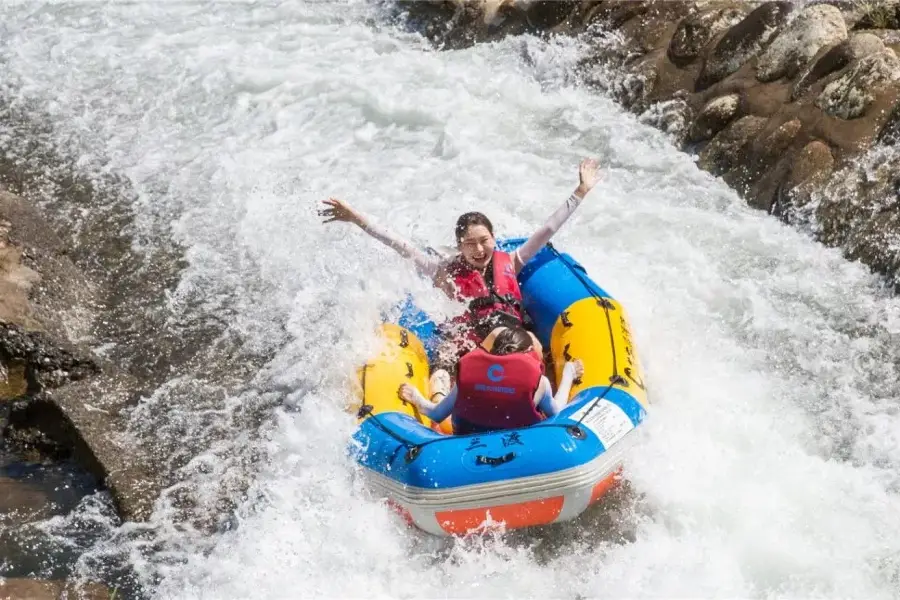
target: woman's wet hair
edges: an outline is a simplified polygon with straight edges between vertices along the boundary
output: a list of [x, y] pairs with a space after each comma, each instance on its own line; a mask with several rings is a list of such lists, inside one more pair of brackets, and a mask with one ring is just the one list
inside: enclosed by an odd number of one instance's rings
[[525, 352], [529, 350], [533, 345], [533, 341], [527, 330], [521, 327], [508, 327], [502, 331], [496, 336], [491, 350], [491, 354], [498, 355], [504, 355]]
[[491, 235], [493, 235], [493, 226], [489, 219], [483, 214], [479, 212], [469, 212], [463, 214], [458, 218], [455, 229], [456, 244], [460, 243], [465, 236], [470, 226], [481, 225], [487, 228]]

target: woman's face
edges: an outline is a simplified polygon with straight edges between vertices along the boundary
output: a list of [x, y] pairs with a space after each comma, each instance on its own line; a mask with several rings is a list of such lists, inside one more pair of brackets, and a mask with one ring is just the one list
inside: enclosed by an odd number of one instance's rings
[[489, 264], [493, 254], [495, 246], [495, 239], [488, 229], [483, 225], [470, 225], [467, 229], [465, 234], [459, 242], [459, 249], [466, 262], [473, 267], [480, 269], [484, 268]]

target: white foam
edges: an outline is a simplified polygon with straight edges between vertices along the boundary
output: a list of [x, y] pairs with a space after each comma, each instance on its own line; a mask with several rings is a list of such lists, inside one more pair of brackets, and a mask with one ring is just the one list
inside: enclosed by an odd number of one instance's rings
[[[897, 302], [881, 297], [866, 271], [745, 205], [734, 194], [602, 96], [557, 85], [574, 56], [568, 47], [513, 40], [463, 51], [436, 53], [410, 36], [367, 24], [368, 5], [338, 3], [158, 3], [37, 5], [20, 2], [0, 9], [6, 27], [1, 57], [20, 85], [15, 93], [47, 103], [64, 137], [93, 155], [112, 157], [106, 168], [127, 172], [143, 192], [136, 206], [145, 232], [159, 232], [171, 222], [192, 263], [171, 303], [176, 311], [198, 298], [209, 311], [227, 310], [234, 327], [254, 346], [278, 349], [265, 375], [292, 389], [302, 412], [284, 412], [265, 429], [271, 460], [261, 467], [237, 528], [208, 543], [166, 524], [167, 512], [155, 514], [161, 550], [142, 559], [141, 573], [161, 576], [160, 597], [737, 597], [891, 597], [900, 569], [900, 515], [896, 356]], [[458, 213], [481, 209], [507, 234], [525, 234], [566, 198], [576, 182], [576, 164], [583, 155], [597, 155], [607, 167], [606, 178], [555, 240], [628, 308], [654, 404], [627, 471], [641, 511], [621, 513], [635, 539], [620, 542], [601, 530], [562, 540], [546, 562], [536, 550], [501, 539], [446, 545], [409, 530], [361, 487], [342, 450], [353, 423], [341, 412], [354, 366], [371, 348], [370, 328], [401, 286], [411, 287], [428, 307], [445, 306], [398, 258], [348, 227], [319, 225], [314, 203], [332, 194], [342, 197], [420, 243], [446, 244]], [[521, 61], [526, 46], [535, 66]]]

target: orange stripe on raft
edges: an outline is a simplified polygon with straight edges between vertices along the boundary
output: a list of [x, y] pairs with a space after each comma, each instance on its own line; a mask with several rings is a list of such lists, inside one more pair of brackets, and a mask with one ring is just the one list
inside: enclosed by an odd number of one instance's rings
[[482, 508], [445, 511], [436, 513], [437, 521], [446, 532], [452, 534], [463, 534], [480, 527], [489, 519], [494, 522], [504, 522], [508, 529], [552, 523], [560, 515], [564, 502], [564, 496], [553, 497], [553, 498]]
[[589, 504], [592, 504], [598, 500], [618, 482], [622, 472], [621, 466], [620, 468], [599, 482], [594, 486]]
[[406, 521], [407, 525], [413, 526], [415, 522], [410, 512], [405, 508], [397, 502], [391, 499], [386, 499], [386, 503], [391, 509], [402, 517]]

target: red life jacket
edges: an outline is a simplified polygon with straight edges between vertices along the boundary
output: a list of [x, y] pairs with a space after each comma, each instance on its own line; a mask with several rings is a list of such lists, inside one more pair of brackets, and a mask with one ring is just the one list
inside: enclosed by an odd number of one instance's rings
[[[468, 310], [462, 315], [452, 320], [453, 323], [471, 327], [495, 313], [504, 313], [520, 324], [523, 322], [522, 297], [510, 255], [504, 252], [494, 251], [491, 263], [492, 284], [489, 288], [482, 273], [468, 264], [462, 256], [457, 257], [449, 266], [447, 271], [454, 284], [454, 298], [460, 301], [469, 301]], [[480, 336], [475, 336], [469, 331], [469, 337], [477, 343], [481, 342]]]
[[543, 417], [534, 404], [534, 396], [541, 379], [541, 364], [533, 352], [497, 356], [479, 348], [464, 356], [459, 364], [457, 379], [457, 397], [452, 414], [454, 433], [459, 434], [474, 433], [528, 426], [541, 421]]

